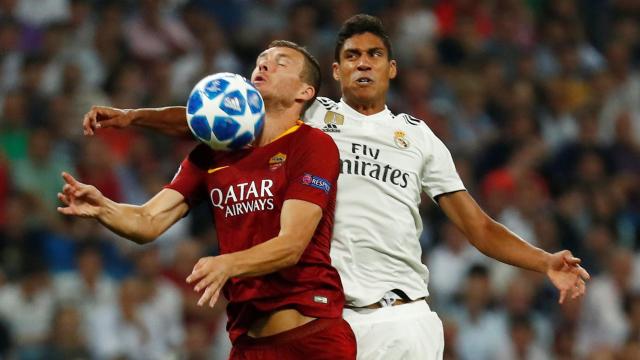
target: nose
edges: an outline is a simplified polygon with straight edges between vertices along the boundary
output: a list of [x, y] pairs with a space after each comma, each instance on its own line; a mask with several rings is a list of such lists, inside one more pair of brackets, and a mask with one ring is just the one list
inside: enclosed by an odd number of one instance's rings
[[263, 58], [258, 61], [258, 70], [263, 72], [267, 72], [269, 69], [268, 62], [266, 61], [268, 60]]
[[371, 64], [367, 56], [361, 56], [357, 64], [357, 69], [360, 71], [364, 71], [371, 70]]

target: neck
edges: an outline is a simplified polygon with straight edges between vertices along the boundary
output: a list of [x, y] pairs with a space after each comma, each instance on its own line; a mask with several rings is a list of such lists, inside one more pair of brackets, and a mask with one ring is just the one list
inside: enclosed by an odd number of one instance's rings
[[351, 107], [358, 112], [364, 115], [372, 115], [380, 112], [385, 109], [385, 104], [384, 99], [380, 101], [373, 100], [369, 102], [365, 101], [359, 101], [345, 97], [344, 99], [345, 103]]
[[270, 143], [288, 129], [295, 125], [300, 116], [300, 108], [297, 106], [278, 106], [278, 104], [273, 104], [265, 102], [265, 108], [270, 110], [266, 110], [264, 128], [257, 142], [259, 147]]

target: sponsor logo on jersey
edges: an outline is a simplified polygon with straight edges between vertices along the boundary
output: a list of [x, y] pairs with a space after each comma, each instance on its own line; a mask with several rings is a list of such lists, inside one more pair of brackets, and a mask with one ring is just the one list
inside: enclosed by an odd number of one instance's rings
[[269, 169], [273, 171], [281, 167], [284, 163], [286, 161], [287, 155], [283, 153], [280, 152], [275, 155], [269, 160]]
[[406, 137], [406, 133], [402, 131], [399, 130], [394, 132], [394, 141], [396, 145], [397, 146], [402, 149], [406, 149], [408, 148], [410, 144], [407, 138]]
[[325, 132], [340, 132], [338, 125], [344, 125], [344, 116], [338, 113], [331, 111], [327, 111], [324, 118], [325, 125], [322, 130]]
[[223, 211], [225, 217], [230, 217], [247, 214], [251, 212], [271, 210], [275, 209], [273, 194], [271, 190], [273, 186], [273, 180], [269, 179], [262, 179], [262, 180], [233, 184], [225, 189], [213, 188], [210, 192], [210, 199], [213, 206]]
[[385, 163], [381, 161], [381, 157], [382, 151], [367, 144], [351, 143], [351, 154], [345, 152], [341, 153], [340, 166], [340, 174], [353, 175], [368, 177], [384, 183], [388, 183], [403, 188], [407, 188], [411, 177], [409, 173]]
[[325, 193], [329, 193], [329, 192], [331, 188], [331, 183], [327, 180], [321, 177], [312, 175], [307, 173], [305, 173], [302, 178], [302, 184], [310, 186], [319, 189], [325, 192]]

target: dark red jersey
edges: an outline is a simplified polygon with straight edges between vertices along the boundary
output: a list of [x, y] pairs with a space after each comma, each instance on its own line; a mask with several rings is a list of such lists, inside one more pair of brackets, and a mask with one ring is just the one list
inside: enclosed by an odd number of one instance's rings
[[280, 230], [280, 214], [284, 202], [289, 199], [299, 199], [319, 205], [323, 210], [323, 215], [311, 240], [297, 264], [291, 267], [263, 276], [230, 279], [222, 290], [229, 303], [227, 310], [229, 320], [227, 328], [233, 341], [240, 335], [246, 333], [251, 322], [261, 316], [279, 309], [293, 308], [308, 316], [322, 318], [336, 318], [341, 316], [344, 300], [341, 282], [336, 269], [331, 266], [329, 254], [335, 204], [337, 178], [339, 171], [339, 157], [337, 148], [332, 139], [321, 131], [299, 123], [268, 145], [234, 152], [216, 152], [204, 145], [197, 146], [182, 163], [174, 179], [167, 187], [182, 193], [189, 204], [199, 200], [206, 200], [212, 210], [221, 254], [230, 253], [247, 249], [277, 236]]

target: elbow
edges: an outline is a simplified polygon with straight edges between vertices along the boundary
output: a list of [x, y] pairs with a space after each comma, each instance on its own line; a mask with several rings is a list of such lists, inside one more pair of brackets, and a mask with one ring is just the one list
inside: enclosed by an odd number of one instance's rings
[[286, 254], [283, 258], [283, 267], [289, 267], [294, 266], [299, 262], [306, 247], [298, 246], [290, 246], [287, 250]]
[[285, 267], [289, 267], [294, 266], [299, 262], [302, 255], [303, 251], [291, 250], [284, 259], [284, 265]]
[[137, 234], [134, 236], [129, 236], [129, 239], [133, 241], [135, 243], [139, 245], [145, 245], [150, 243], [154, 241], [157, 237], [149, 234]]

